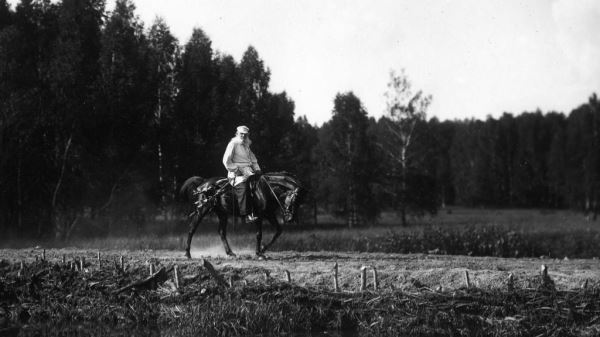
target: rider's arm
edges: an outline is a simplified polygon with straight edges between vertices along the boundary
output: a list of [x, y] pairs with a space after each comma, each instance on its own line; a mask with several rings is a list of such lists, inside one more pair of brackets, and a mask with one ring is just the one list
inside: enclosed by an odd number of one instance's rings
[[249, 156], [251, 161], [251, 165], [254, 172], [261, 171], [261, 170], [258, 164], [257, 159], [253, 152], [250, 149], [249, 152]]
[[238, 167], [237, 166], [232, 160], [235, 144], [234, 142], [230, 142], [227, 147], [224, 154], [223, 159], [223, 163], [226, 169], [230, 172], [234, 172], [236, 171]]

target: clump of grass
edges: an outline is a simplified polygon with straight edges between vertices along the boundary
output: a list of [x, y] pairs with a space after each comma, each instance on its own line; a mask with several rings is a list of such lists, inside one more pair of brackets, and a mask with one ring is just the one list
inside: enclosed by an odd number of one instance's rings
[[565, 231], [528, 231], [509, 226], [483, 225], [453, 227], [428, 226], [412, 230], [379, 229], [375, 230], [362, 229], [358, 230], [328, 231], [316, 231], [309, 233], [294, 233], [283, 235], [279, 243], [272, 249], [304, 251], [344, 251], [400, 253], [426, 253], [460, 255], [506, 257], [537, 257], [541, 256], [579, 258], [590, 258], [600, 256], [600, 246], [596, 245], [600, 238], [600, 230], [581, 229]]

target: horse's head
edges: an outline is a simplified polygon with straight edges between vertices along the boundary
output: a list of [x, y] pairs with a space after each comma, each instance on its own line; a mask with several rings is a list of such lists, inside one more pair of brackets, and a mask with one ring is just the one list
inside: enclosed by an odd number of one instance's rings
[[281, 208], [284, 222], [288, 223], [297, 221], [298, 211], [299, 206], [303, 201], [305, 190], [297, 179], [292, 175], [286, 172], [269, 172], [261, 176], [260, 182], [264, 183], [265, 196], [274, 195], [276, 200], [271, 201]]
[[303, 200], [305, 192], [303, 188], [299, 187], [295, 187], [295, 188], [288, 191], [284, 193], [285, 197], [283, 206], [284, 210], [284, 220], [286, 223], [293, 222], [297, 222], [298, 209]]

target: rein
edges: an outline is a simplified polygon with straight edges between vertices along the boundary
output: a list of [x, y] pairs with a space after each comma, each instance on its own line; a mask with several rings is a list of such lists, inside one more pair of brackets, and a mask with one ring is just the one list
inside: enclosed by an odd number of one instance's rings
[[278, 204], [284, 216], [284, 222], [285, 220], [285, 216], [286, 212], [283, 206], [279, 200], [279, 199], [274, 191], [265, 177], [261, 175], [260, 178], [261, 179], [265, 182], [271, 192]]

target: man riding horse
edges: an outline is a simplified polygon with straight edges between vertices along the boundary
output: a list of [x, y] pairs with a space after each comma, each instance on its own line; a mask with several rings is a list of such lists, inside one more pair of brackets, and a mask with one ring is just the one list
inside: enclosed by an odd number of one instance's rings
[[225, 151], [223, 158], [223, 163], [228, 172], [227, 176], [230, 184], [233, 186], [238, 204], [240, 216], [244, 218], [248, 224], [257, 220], [252, 211], [252, 202], [249, 197], [249, 192], [248, 179], [254, 175], [260, 175], [261, 171], [257, 161], [256, 157], [250, 148], [251, 142], [249, 135], [249, 128], [246, 126], [238, 126], [236, 130], [236, 135], [230, 141]]
[[[256, 255], [260, 258], [264, 258], [264, 253], [276, 240], [281, 234], [282, 228], [277, 218], [280, 213], [284, 223], [297, 221], [297, 210], [305, 195], [305, 191], [299, 181], [292, 175], [286, 172], [269, 172], [262, 175], [255, 156], [250, 149], [249, 129], [245, 126], [238, 126], [236, 135], [229, 143], [222, 160], [228, 172], [228, 178], [214, 177], [206, 179], [198, 176], [189, 177], [182, 185], [179, 193], [189, 201], [194, 202], [195, 210], [190, 215], [190, 225], [185, 249], [187, 258], [192, 258], [190, 253], [192, 237], [204, 217], [210, 213], [217, 215], [219, 222], [218, 231], [227, 255], [235, 256], [227, 240], [227, 216], [241, 216], [248, 222], [253, 223], [256, 227]], [[275, 229], [274, 235], [266, 245], [262, 246], [262, 222], [265, 218]], [[248, 182], [252, 184], [252, 199], [250, 199]], [[232, 189], [237, 198], [229, 197]], [[233, 199], [237, 199], [237, 208]]]

